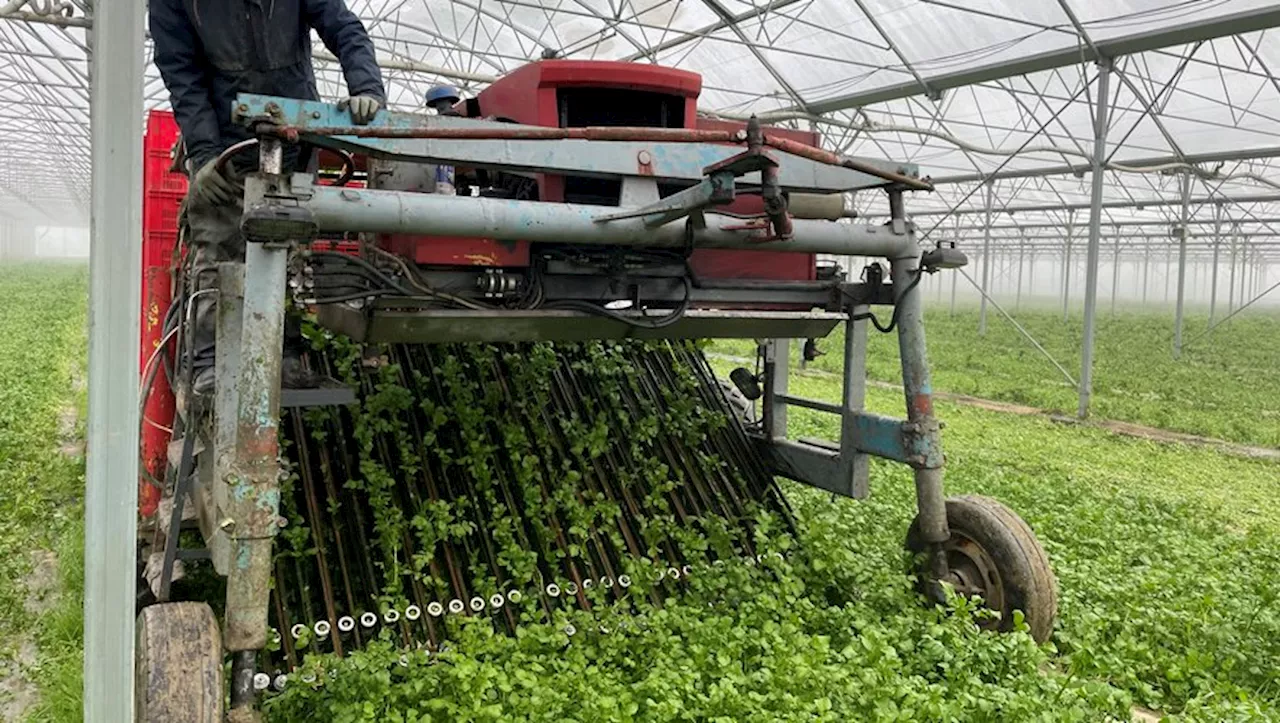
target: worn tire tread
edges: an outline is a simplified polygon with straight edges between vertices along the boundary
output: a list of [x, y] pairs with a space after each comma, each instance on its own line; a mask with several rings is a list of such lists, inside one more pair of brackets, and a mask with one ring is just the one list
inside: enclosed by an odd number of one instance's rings
[[194, 602], [175, 602], [148, 606], [141, 611], [136, 622], [135, 707], [135, 723], [223, 723], [222, 651], [220, 631], [215, 617], [207, 604]]
[[[948, 527], [963, 530], [987, 551], [999, 571], [1005, 592], [1005, 605], [998, 628], [1009, 631], [1013, 625], [1013, 610], [1021, 610], [1033, 638], [1038, 642], [1044, 642], [1051, 636], [1057, 612], [1057, 584], [1047, 555], [1028, 524], [1006, 506], [992, 498], [978, 495], [965, 495], [946, 499]], [[907, 548], [915, 553], [923, 551], [924, 543], [919, 534], [918, 525], [914, 520], [908, 533]]]

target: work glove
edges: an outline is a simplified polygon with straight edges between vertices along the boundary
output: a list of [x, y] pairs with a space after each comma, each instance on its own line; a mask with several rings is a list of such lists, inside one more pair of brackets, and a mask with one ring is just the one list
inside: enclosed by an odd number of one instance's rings
[[353, 123], [357, 125], [367, 125], [374, 117], [381, 106], [381, 101], [376, 97], [365, 95], [359, 95], [346, 98], [337, 105], [340, 110], [349, 109]]
[[195, 199], [212, 206], [227, 205], [233, 203], [242, 193], [240, 185], [227, 177], [216, 168], [216, 158], [208, 161], [199, 168], [192, 179], [189, 192]]

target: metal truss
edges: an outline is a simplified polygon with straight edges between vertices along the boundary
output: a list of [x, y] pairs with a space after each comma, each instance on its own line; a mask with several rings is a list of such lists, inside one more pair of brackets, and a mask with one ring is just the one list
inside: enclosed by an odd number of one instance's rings
[[[1266, 232], [1280, 226], [1280, 171], [1273, 167], [1280, 154], [1280, 47], [1267, 30], [1280, 24], [1280, 11], [1270, 3], [1247, 0], [1231, 5], [1195, 0], [1126, 13], [1082, 0], [1004, 0], [971, 7], [957, 0], [697, 0], [348, 0], [375, 39], [393, 107], [416, 108], [429, 85], [449, 80], [474, 93], [494, 78], [553, 49], [565, 57], [655, 62], [699, 71], [705, 78], [701, 109], [734, 118], [756, 113], [775, 122], [819, 129], [827, 146], [842, 152], [915, 161], [936, 179], [938, 192], [914, 197], [912, 207], [932, 238], [947, 236], [946, 214], [986, 214], [984, 184], [994, 184], [992, 215], [1006, 223], [1084, 229], [1089, 208], [1098, 61], [1112, 69], [1109, 91], [1101, 224], [1160, 224], [1177, 221], [1178, 174], [1190, 173], [1198, 195], [1211, 195], [1232, 206], [1231, 216]], [[0, 0], [0, 218], [82, 226], [88, 213], [88, 65], [92, 20], [87, 0]], [[344, 85], [336, 63], [317, 41], [317, 76], [322, 95], [340, 96]], [[148, 107], [165, 107], [168, 93], [152, 68], [143, 93]], [[1197, 203], [1191, 221], [1204, 221]]]

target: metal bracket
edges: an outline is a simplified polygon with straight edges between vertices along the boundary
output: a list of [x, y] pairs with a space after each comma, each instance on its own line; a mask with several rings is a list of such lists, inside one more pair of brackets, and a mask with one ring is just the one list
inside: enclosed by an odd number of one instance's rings
[[598, 223], [631, 218], [643, 217], [645, 226], [658, 227], [677, 219], [685, 217], [715, 205], [729, 204], [735, 197], [735, 178], [733, 172], [721, 169], [710, 174], [697, 185], [674, 194], [658, 202], [628, 211], [597, 216], [593, 220]]

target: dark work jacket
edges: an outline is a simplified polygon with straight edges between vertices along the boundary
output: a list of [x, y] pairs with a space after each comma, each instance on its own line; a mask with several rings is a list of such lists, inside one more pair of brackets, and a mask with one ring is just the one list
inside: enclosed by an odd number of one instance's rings
[[342, 0], [149, 0], [150, 28], [155, 48], [154, 61], [171, 96], [171, 103], [194, 170], [234, 143], [249, 137], [243, 128], [232, 124], [232, 107], [237, 93], [258, 93], [308, 100], [319, 100], [311, 58], [310, 30], [314, 28], [328, 50], [339, 59], [351, 95], [371, 95], [385, 103], [385, 93], [371, 40], [361, 22]]

